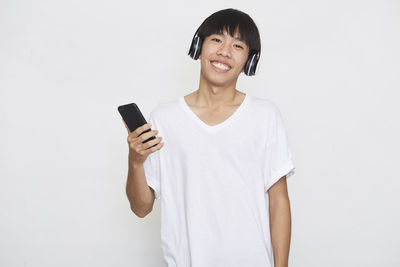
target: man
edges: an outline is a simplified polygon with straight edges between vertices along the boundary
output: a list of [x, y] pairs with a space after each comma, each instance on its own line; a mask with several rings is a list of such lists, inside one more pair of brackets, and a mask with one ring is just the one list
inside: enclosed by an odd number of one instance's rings
[[[280, 111], [273, 102], [244, 93], [236, 89], [236, 83], [240, 73], [254, 74], [261, 48], [258, 30], [254, 22], [246, 13], [233, 9], [226, 9], [214, 13], [204, 21], [197, 31], [189, 51], [190, 56], [201, 61], [200, 81], [198, 90], [169, 102], [161, 103], [150, 113], [149, 123], [140, 127], [128, 135], [129, 151], [129, 170], [126, 190], [132, 211], [141, 218], [151, 212], [155, 199], [161, 200], [161, 238], [164, 258], [168, 267], [211, 267], [224, 266], [235, 267], [288, 266], [288, 259], [291, 229], [290, 205], [287, 190], [286, 178], [295, 172], [285, 128]], [[160, 133], [157, 138], [145, 143], [141, 142]], [[139, 135], [152, 126], [152, 131]]]

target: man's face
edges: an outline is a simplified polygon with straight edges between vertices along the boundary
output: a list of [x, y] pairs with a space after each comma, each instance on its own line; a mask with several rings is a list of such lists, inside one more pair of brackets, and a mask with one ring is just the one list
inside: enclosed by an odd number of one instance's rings
[[233, 38], [231, 37], [228, 32], [224, 30], [223, 33], [209, 35], [203, 42], [201, 53], [199, 57], [201, 60], [201, 72], [208, 81], [219, 84], [223, 84], [235, 82], [242, 71], [244, 71], [244, 67], [248, 57], [249, 48], [244, 41], [239, 39], [239, 33], [237, 29]]

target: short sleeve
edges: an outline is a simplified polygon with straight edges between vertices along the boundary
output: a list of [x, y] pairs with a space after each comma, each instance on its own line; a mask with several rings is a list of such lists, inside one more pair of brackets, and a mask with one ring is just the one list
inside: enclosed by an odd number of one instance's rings
[[[160, 185], [161, 183], [161, 174], [160, 167], [161, 169], [160, 158], [160, 149], [149, 154], [145, 161], [143, 165], [146, 179], [148, 186], [149, 186], [154, 190], [155, 194], [155, 197], [158, 201], [161, 197]], [[154, 118], [152, 113], [150, 116], [148, 123], [151, 123], [151, 130], [155, 129], [159, 130], [156, 122]]]
[[290, 177], [294, 174], [295, 170], [295, 166], [292, 158], [292, 154], [289, 145], [288, 141], [288, 137], [285, 125], [283, 121], [282, 116], [278, 108], [275, 107], [271, 125], [269, 140], [267, 140], [266, 144], [264, 171], [264, 180], [265, 192], [267, 192], [271, 186], [277, 182], [281, 178], [286, 175], [286, 179]]

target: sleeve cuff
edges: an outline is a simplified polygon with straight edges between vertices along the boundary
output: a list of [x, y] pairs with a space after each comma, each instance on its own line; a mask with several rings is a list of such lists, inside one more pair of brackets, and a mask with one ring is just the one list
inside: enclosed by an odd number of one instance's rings
[[160, 193], [158, 189], [159, 188], [158, 184], [157, 184], [150, 179], [147, 179], [147, 183], [149, 187], [151, 187], [154, 191], [155, 195], [155, 199], [159, 200], [161, 198]]
[[274, 172], [272, 174], [269, 180], [269, 182], [265, 187], [265, 192], [267, 192], [271, 186], [275, 184], [279, 179], [286, 175], [286, 177], [287, 179], [291, 177], [295, 172], [296, 167], [291, 159], [290, 159], [283, 164], [282, 164], [280, 168]]

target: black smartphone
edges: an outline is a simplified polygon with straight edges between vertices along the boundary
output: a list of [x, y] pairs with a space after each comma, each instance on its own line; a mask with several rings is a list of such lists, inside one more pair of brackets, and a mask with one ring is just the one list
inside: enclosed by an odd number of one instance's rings
[[[129, 103], [131, 104], [127, 104], [119, 106], [118, 109], [119, 113], [131, 132], [135, 130], [139, 127], [147, 123], [142, 113], [138, 107], [135, 103]], [[145, 143], [156, 138], [153, 136], [142, 142], [143, 143]], [[151, 127], [140, 134], [139, 136], [147, 132], [151, 131]]]

